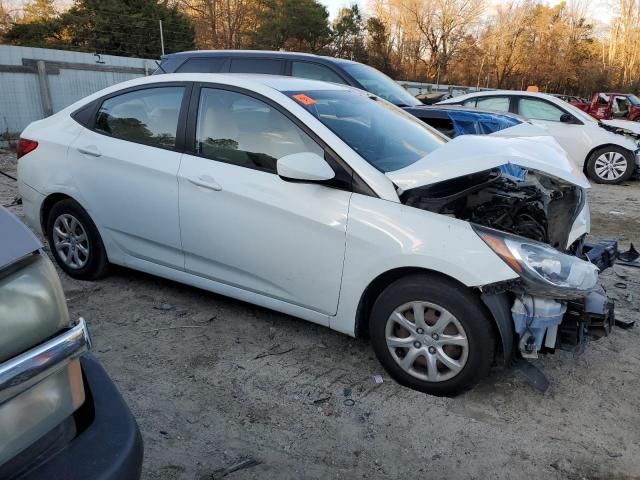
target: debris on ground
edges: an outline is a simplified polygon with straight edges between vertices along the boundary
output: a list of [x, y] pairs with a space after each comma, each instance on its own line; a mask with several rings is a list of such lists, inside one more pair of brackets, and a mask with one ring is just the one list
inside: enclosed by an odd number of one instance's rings
[[230, 474], [239, 470], [240, 470], [256, 466], [260, 464], [260, 462], [253, 458], [249, 457], [238, 462], [228, 467], [219, 470], [215, 472], [212, 476], [212, 480], [225, 477]]

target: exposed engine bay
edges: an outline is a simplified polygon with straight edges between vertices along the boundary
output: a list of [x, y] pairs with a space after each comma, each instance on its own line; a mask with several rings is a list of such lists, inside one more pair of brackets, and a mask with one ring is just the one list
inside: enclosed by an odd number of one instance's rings
[[404, 204], [436, 213], [450, 215], [469, 222], [525, 237], [532, 240], [545, 243], [561, 250], [566, 248], [571, 227], [584, 202], [583, 190], [579, 187], [565, 183], [537, 173], [528, 173], [524, 181], [506, 174], [498, 169], [493, 169], [406, 191], [401, 198]]

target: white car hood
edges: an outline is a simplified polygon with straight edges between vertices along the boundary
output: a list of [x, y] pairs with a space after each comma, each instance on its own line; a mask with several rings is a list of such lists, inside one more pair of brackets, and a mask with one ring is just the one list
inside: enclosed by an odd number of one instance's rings
[[532, 137], [549, 136], [548, 127], [541, 124], [535, 124], [527, 122], [524, 122], [508, 128], [491, 133], [490, 136], [509, 137]]
[[619, 128], [625, 129], [630, 131], [636, 134], [640, 134], [640, 123], [632, 121], [626, 120], [614, 119], [609, 120], [601, 120], [604, 124]]
[[584, 188], [590, 188], [590, 184], [584, 175], [567, 156], [566, 152], [552, 139], [546, 136], [526, 137], [510, 137], [463, 135], [455, 138], [414, 163], [402, 169], [386, 173], [387, 177], [403, 192], [409, 190], [509, 164], [536, 171]]

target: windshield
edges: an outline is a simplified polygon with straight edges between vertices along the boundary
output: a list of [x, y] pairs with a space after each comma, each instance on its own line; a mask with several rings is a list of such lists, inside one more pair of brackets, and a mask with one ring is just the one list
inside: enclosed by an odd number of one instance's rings
[[446, 142], [446, 138], [403, 110], [385, 101], [356, 90], [322, 90], [320, 91], [306, 91], [284, 92], [307, 110], [374, 167], [382, 172], [395, 171], [411, 165]]
[[634, 95], [628, 95], [627, 97], [630, 102], [635, 106], [640, 106], [640, 99]]
[[364, 89], [398, 106], [404, 107], [421, 105], [421, 102], [414, 97], [405, 89], [393, 80], [379, 71], [366, 65], [357, 63], [344, 63], [340, 65], [362, 85]]

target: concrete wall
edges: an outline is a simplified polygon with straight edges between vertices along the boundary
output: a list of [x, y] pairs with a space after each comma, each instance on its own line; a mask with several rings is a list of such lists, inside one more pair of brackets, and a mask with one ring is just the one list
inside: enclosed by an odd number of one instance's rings
[[103, 55], [98, 58], [90, 53], [84, 53], [47, 49], [0, 45], [0, 138], [8, 132], [11, 137], [15, 137], [31, 122], [45, 117], [92, 93], [117, 83], [151, 73], [155, 70], [157, 64], [154, 60]]

